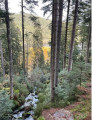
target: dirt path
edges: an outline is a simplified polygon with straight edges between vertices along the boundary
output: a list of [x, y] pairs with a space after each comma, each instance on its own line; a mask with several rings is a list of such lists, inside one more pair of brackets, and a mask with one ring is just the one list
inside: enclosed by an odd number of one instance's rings
[[[69, 111], [73, 113], [75, 119], [73, 120], [91, 120], [91, 100], [90, 102], [91, 94], [91, 84], [89, 83], [84, 87], [82, 87], [78, 86], [79, 91], [83, 92], [83, 95], [77, 95], [78, 99], [78, 102], [75, 102], [75, 103], [68, 106], [64, 108], [64, 109]], [[43, 110], [42, 115], [43, 117], [44, 115], [45, 120], [54, 120], [54, 117], [53, 116], [56, 112], [57, 111], [63, 108], [49, 108], [51, 109]], [[66, 120], [68, 120], [67, 118]]]

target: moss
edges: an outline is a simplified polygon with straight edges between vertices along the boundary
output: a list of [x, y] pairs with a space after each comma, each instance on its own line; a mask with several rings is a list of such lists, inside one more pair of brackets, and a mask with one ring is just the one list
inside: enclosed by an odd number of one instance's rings
[[80, 115], [76, 115], [74, 116], [74, 120], [84, 120], [87, 116], [89, 114], [84, 113], [86, 114], [81, 114], [80, 112]]
[[14, 90], [15, 95], [16, 94], [19, 94], [19, 90], [17, 89], [18, 90]]
[[10, 88], [3, 88], [3, 90], [10, 91]]
[[[89, 100], [84, 100], [84, 104], [80, 104], [75, 107], [76, 108], [71, 109], [72, 112], [75, 112], [74, 118], [76, 118], [73, 120], [84, 120], [88, 115], [91, 111], [91, 107], [90, 109], [91, 103], [87, 101]], [[78, 113], [80, 114], [75, 114]]]
[[40, 117], [36, 120], [45, 120], [45, 118], [44, 117]]

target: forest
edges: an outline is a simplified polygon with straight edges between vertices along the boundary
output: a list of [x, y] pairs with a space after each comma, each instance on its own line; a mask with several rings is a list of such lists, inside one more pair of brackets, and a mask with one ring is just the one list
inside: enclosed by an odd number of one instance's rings
[[[91, 120], [91, 0], [19, 0], [19, 6], [21, 11], [18, 13], [14, 13], [10, 11], [9, 3], [13, 0], [0, 0], [0, 120]], [[38, 15], [35, 11], [38, 6], [43, 6], [39, 9], [44, 13], [42, 18], [39, 12]], [[16, 11], [15, 7], [12, 8]]]

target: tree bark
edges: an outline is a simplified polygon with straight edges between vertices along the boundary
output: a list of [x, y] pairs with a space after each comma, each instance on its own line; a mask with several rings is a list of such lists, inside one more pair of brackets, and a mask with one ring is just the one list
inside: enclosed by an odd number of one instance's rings
[[55, 0], [53, 0], [53, 4], [52, 13], [52, 27], [51, 40], [51, 101], [54, 101], [54, 93], [55, 95], [54, 86], [54, 65], [55, 59], [54, 61], [55, 57], [54, 59], [55, 56], [54, 54], [55, 52], [55, 41], [54, 37], [55, 31], [55, 7], [56, 3], [55, 5]]
[[5, 77], [5, 73], [4, 62], [3, 52], [2, 45], [2, 41], [0, 39], [0, 46], [1, 58], [1, 64], [3, 76], [3, 79]]
[[13, 66], [12, 53], [12, 48], [10, 34], [10, 25], [9, 18], [8, 5], [8, 0], [5, 0], [5, 4], [6, 16], [5, 18], [6, 22], [7, 36], [8, 45], [9, 57], [9, 64], [10, 78], [10, 97], [12, 100], [13, 96]]
[[64, 46], [64, 50], [63, 63], [63, 68], [67, 67], [66, 66], [66, 52], [67, 40], [68, 27], [69, 15], [70, 2], [70, 0], [68, 0], [68, 4], [67, 13], [66, 25], [65, 36]]
[[58, 23], [57, 26], [58, 24], [57, 34], [56, 38], [57, 37], [56, 41], [56, 45], [55, 54], [56, 52], [55, 57], [55, 87], [57, 87], [58, 83], [58, 79], [59, 65], [59, 61], [60, 47], [61, 36], [62, 28], [62, 22], [63, 8], [63, 0], [59, 0], [59, 11], [58, 9], [59, 13], [58, 14], [59, 18], [56, 19], [58, 19]]
[[26, 36], [27, 40], [27, 76], [28, 74], [28, 65], [29, 53], [29, 45], [28, 36]]
[[86, 59], [86, 63], [89, 63], [89, 56], [90, 58], [89, 54], [89, 50], [91, 43], [91, 26], [89, 24], [89, 38], [87, 44], [87, 54]]
[[54, 88], [56, 86], [56, 82], [57, 72], [57, 56], [58, 52], [57, 54], [57, 49], [58, 45], [57, 47], [58, 37], [58, 27], [59, 13], [59, 0], [57, 0], [55, 4], [55, 15], [54, 13], [55, 21], [55, 25], [54, 23], [55, 27], [54, 29], [55, 31], [54, 36], [55, 46], [55, 50], [54, 55], [55, 53], [54, 57], [55, 61], [54, 62]]
[[82, 52], [84, 47], [84, 42], [82, 40]]
[[75, 8], [75, 12], [74, 16], [73, 25], [71, 39], [70, 50], [69, 57], [68, 70], [68, 72], [71, 71], [72, 65], [72, 58], [73, 54], [74, 40], [75, 36], [76, 24], [77, 20], [78, 8], [78, 0], [76, 0]]
[[25, 81], [25, 51], [24, 38], [24, 17], [23, 4], [23, 0], [21, 0], [21, 4], [22, 14], [22, 34], [23, 46], [23, 75]]

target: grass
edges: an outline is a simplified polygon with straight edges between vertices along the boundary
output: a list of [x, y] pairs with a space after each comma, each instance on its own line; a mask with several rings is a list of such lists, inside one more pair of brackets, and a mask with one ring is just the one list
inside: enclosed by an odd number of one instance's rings
[[[82, 102], [82, 104], [79, 104], [73, 108], [72, 107], [70, 111], [74, 113], [74, 120], [84, 120], [89, 116], [90, 118], [91, 110], [91, 100], [89, 99], [82, 99], [84, 98], [80, 99], [80, 102]], [[88, 83], [87, 81], [87, 83], [83, 83], [82, 86], [82, 87], [86, 87], [87, 88], [86, 84]], [[91, 94], [87, 94], [87, 93], [84, 95], [89, 95]], [[82, 92], [83, 92], [83, 91], [82, 90]]]

